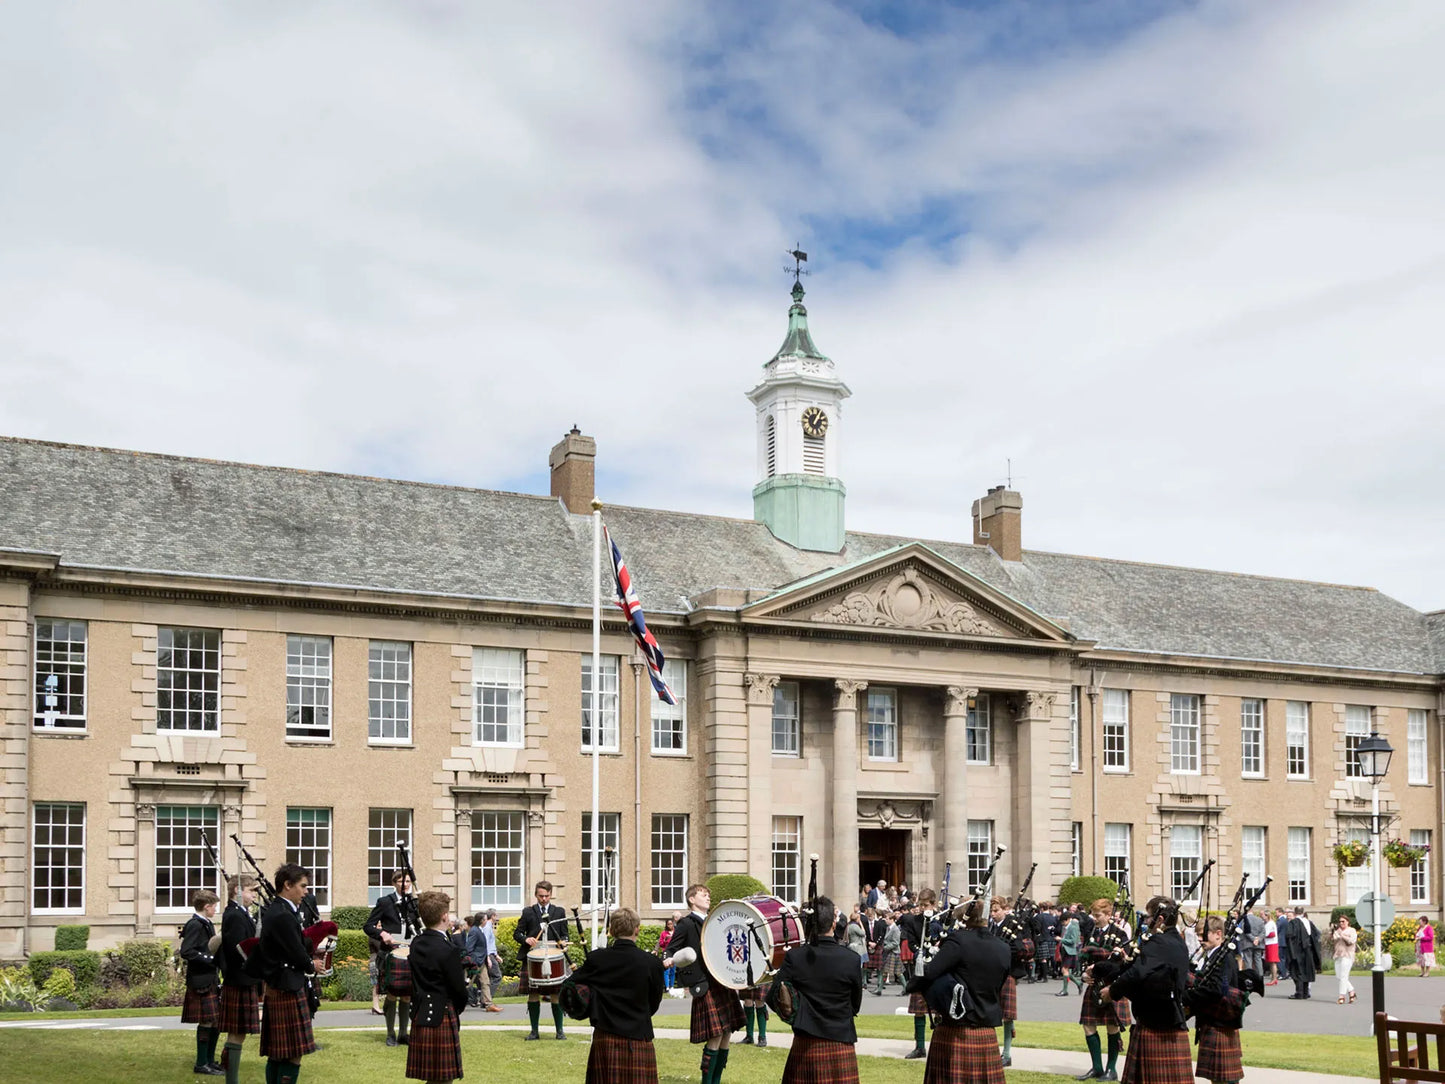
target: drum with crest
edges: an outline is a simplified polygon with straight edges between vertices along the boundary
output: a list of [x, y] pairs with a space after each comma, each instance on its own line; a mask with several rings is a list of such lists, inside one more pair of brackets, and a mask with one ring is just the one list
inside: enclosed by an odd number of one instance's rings
[[747, 898], [723, 901], [712, 908], [704, 923], [701, 936], [703, 960], [709, 974], [721, 984], [735, 990], [741, 990], [758, 985], [781, 965], [785, 950], [803, 940], [802, 926], [797, 910], [782, 900], [766, 894]]

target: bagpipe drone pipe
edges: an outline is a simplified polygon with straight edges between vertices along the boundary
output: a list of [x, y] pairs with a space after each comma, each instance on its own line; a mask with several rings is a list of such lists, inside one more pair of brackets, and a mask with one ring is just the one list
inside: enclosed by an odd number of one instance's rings
[[[763, 1002], [776, 1013], [783, 1022], [791, 1025], [796, 1015], [799, 996], [792, 984], [785, 979], [775, 979], [769, 986]], [[818, 904], [817, 875], [819, 856], [815, 852], [810, 856], [810, 876], [808, 888], [808, 904], [801, 917], [807, 948], [816, 947], [819, 934], [818, 923]]]
[[1234, 959], [1245, 937], [1247, 916], [1268, 888], [1273, 878], [1269, 877], [1245, 900], [1246, 874], [1239, 887], [1226, 919], [1225, 939], [1220, 949], [1212, 953], [1198, 970], [1187, 976], [1185, 1001], [1186, 1013], [1193, 1016], [1200, 1025], [1229, 1029], [1242, 1027], [1244, 1011], [1248, 1007], [1250, 995], [1263, 993], [1265, 979], [1257, 970], [1238, 969], [1234, 983], [1223, 984], [1221, 980], [1229, 962]]
[[[921, 979], [925, 1000], [931, 1010], [941, 1018], [955, 1024], [960, 1023], [967, 1017], [977, 1012], [976, 1004], [970, 991], [959, 975], [953, 972], [932, 976], [922, 969]], [[961, 908], [966, 924], [967, 916], [978, 915], [978, 909], [987, 907], [987, 896], [998, 863], [1007, 848], [1000, 843], [977, 889], [966, 905]]]

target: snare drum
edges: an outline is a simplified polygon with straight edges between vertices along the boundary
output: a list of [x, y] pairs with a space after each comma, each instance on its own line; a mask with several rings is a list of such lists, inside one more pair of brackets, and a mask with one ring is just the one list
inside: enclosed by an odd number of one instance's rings
[[786, 949], [803, 941], [801, 922], [795, 909], [775, 896], [759, 895], [740, 900], [726, 900], [712, 908], [704, 923], [701, 937], [703, 961], [709, 974], [720, 984], [735, 990], [756, 986], [780, 966]]
[[561, 985], [571, 973], [572, 968], [564, 950], [556, 945], [539, 943], [527, 953], [526, 959], [528, 983], [530, 988], [547, 988]]

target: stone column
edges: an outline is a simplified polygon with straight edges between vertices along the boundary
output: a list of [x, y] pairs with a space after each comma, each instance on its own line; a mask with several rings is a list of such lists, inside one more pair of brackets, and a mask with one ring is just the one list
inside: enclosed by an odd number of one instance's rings
[[470, 877], [471, 835], [473, 809], [459, 807], [454, 810], [454, 830], [452, 842], [452, 852], [454, 857], [453, 914], [476, 911], [477, 907], [472, 902]]
[[153, 933], [155, 906], [155, 804], [148, 802], [140, 802], [135, 805], [136, 829], [136, 890], [135, 907], [137, 936], [148, 937]]
[[1060, 881], [1054, 866], [1063, 846], [1062, 829], [1068, 824], [1067, 783], [1067, 752], [1060, 758], [1061, 743], [1067, 740], [1067, 722], [1054, 720], [1056, 703], [1067, 712], [1067, 698], [1062, 701], [1053, 691], [1027, 691], [1021, 704], [1016, 733], [1017, 748], [1014, 784], [1015, 810], [1013, 841], [1015, 880], [1020, 881], [1027, 873], [1030, 863], [1038, 862], [1031, 893], [1035, 899]]
[[836, 906], [849, 909], [860, 887], [857, 815], [858, 735], [857, 694], [868, 686], [866, 681], [838, 678], [835, 682], [832, 817], [832, 866], [828, 878]]
[[[951, 685], [947, 688], [944, 712], [944, 752], [941, 777], [938, 783], [942, 856], [943, 861], [953, 863], [955, 879], [951, 884], [967, 886], [968, 829], [966, 724], [969, 701], [978, 695], [978, 688]], [[950, 887], [951, 894], [964, 895], [963, 889], [956, 892]]]
[[[30, 688], [32, 669], [31, 649], [30, 596], [27, 583], [8, 581], [0, 583], [0, 755], [0, 793], [4, 799], [0, 806], [0, 951], [6, 959], [17, 959], [33, 946], [27, 945], [26, 930], [28, 925], [27, 884], [29, 877], [29, 807], [32, 796], [30, 770], [31, 711]], [[104, 839], [102, 827], [90, 827], [91, 839]]]
[[779, 675], [748, 673], [745, 677], [747, 691], [748, 775], [749, 785], [748, 796], [749, 844], [748, 867], [750, 873], [767, 884], [771, 875], [771, 851], [773, 799], [772, 776], [772, 714], [774, 691], [780, 680]]

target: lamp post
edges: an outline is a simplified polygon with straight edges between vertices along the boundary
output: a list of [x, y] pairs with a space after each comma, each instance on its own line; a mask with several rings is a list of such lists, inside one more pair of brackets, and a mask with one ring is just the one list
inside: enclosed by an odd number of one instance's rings
[[1361, 740], [1356, 751], [1361, 776], [1370, 780], [1372, 788], [1372, 810], [1371, 823], [1372, 849], [1371, 853], [1373, 906], [1372, 911], [1373, 939], [1372, 1000], [1372, 1019], [1384, 1010], [1384, 970], [1381, 940], [1381, 829], [1379, 805], [1379, 786], [1388, 769], [1393, 750], [1388, 741], [1372, 730], [1368, 738]]

